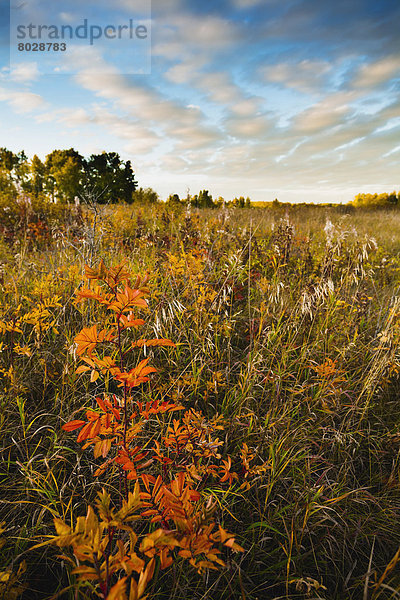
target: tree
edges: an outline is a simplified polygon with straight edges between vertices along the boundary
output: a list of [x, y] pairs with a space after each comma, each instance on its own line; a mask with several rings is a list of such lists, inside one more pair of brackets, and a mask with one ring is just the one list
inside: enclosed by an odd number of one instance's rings
[[46, 169], [45, 165], [35, 153], [32, 159], [30, 165], [31, 183], [31, 189], [34, 196], [38, 197], [39, 194], [43, 192], [45, 183], [46, 175]]
[[159, 197], [157, 193], [151, 187], [143, 189], [141, 186], [140, 188], [134, 191], [132, 195], [133, 202], [144, 203], [149, 203], [153, 204], [159, 202]]
[[25, 154], [24, 149], [17, 154], [13, 155], [15, 156], [14, 172], [16, 181], [18, 186], [25, 191], [30, 191], [30, 182], [29, 180], [30, 168], [27, 155]]
[[238, 198], [235, 197], [232, 202], [233, 205], [238, 208], [249, 208], [251, 203], [250, 199], [249, 197], [245, 198], [242, 196], [241, 196]]
[[213, 196], [209, 194], [208, 190], [201, 190], [198, 195], [194, 195], [191, 199], [191, 203], [193, 207], [194, 206], [198, 208], [214, 208], [215, 206], [212, 197]]
[[27, 156], [23, 150], [16, 154], [4, 147], [0, 149], [0, 159], [1, 183], [2, 189], [15, 190], [15, 184], [20, 188], [21, 188], [25, 191], [29, 191], [29, 166]]
[[17, 161], [17, 158], [15, 154], [11, 151], [4, 147], [0, 147], [0, 168], [11, 173], [13, 170]]
[[10, 193], [15, 192], [15, 187], [13, 181], [12, 175], [12, 171], [14, 167], [14, 157], [13, 153], [5, 148], [0, 148], [0, 191]]
[[76, 196], [80, 196], [82, 192], [82, 184], [84, 159], [79, 153], [72, 148], [65, 150], [55, 150], [46, 156], [45, 166], [46, 174], [46, 187], [49, 192], [63, 202], [73, 202]]
[[104, 152], [100, 154], [92, 154], [88, 160], [84, 162], [84, 167], [87, 179], [87, 183], [90, 188], [98, 193], [98, 203], [116, 202], [122, 200], [128, 203], [133, 203], [133, 192], [135, 192], [137, 185], [130, 161], [123, 161], [116, 152]]
[[400, 192], [393, 191], [392, 193], [371, 194], [361, 193], [355, 196], [352, 204], [355, 206], [370, 207], [385, 207], [395, 206], [400, 204]]
[[179, 195], [175, 193], [176, 194], [170, 194], [166, 202], [167, 204], [172, 206], [173, 207], [181, 206], [183, 204], [181, 200], [180, 199]]

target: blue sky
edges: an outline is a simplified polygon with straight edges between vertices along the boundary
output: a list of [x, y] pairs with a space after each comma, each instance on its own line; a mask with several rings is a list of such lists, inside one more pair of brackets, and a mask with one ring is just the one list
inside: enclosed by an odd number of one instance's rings
[[400, 188], [400, 44], [399, 40], [400, 4], [397, 0], [201, 0], [152, 0], [151, 10], [147, 0], [86, 1], [12, 0], [11, 10], [29, 11], [29, 18], [39, 22], [78, 25], [86, 18], [100, 25], [126, 23], [132, 17], [148, 26], [147, 46], [106, 39], [92, 44], [67, 39], [68, 52], [52, 61], [41, 53], [18, 53], [13, 45], [10, 69], [7, 63], [7, 11], [0, 10], [0, 103], [0, 145], [43, 157], [52, 149], [74, 147], [85, 155], [103, 150], [119, 152], [124, 159], [131, 159], [140, 185], [153, 187], [163, 198], [174, 191], [182, 195], [205, 188], [217, 197], [250, 196], [253, 200], [310, 201], [349, 201], [358, 192], [390, 191]]

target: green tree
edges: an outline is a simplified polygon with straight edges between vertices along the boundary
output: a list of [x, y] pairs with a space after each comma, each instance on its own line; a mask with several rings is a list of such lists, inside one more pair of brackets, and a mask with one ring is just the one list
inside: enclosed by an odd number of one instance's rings
[[30, 167], [31, 185], [31, 189], [34, 196], [37, 197], [44, 191], [44, 189], [46, 178], [46, 169], [45, 165], [35, 153], [31, 161]]
[[132, 195], [133, 202], [144, 203], [149, 203], [153, 204], [159, 202], [159, 197], [157, 193], [153, 189], [149, 187], [145, 189], [141, 187], [135, 190]]
[[46, 172], [46, 189], [54, 196], [58, 199], [64, 202], [73, 202], [75, 197], [81, 195], [82, 191], [83, 170], [84, 160], [80, 154], [72, 148], [65, 150], [55, 150], [46, 156], [45, 164]]
[[0, 147], [0, 168], [11, 173], [13, 170], [17, 161], [17, 155], [16, 155], [11, 151], [4, 147]]
[[0, 191], [3, 192], [11, 193], [16, 191], [13, 181], [12, 175], [12, 171], [14, 167], [14, 157], [13, 153], [5, 148], [0, 148]]
[[17, 187], [25, 191], [29, 191], [29, 166], [27, 156], [23, 150], [16, 154], [4, 147], [0, 149], [0, 168], [1, 174], [0, 179], [2, 190], [12, 190], [16, 191]]
[[97, 195], [99, 203], [117, 202], [121, 200], [129, 203], [133, 203], [133, 193], [136, 189], [137, 185], [130, 161], [123, 161], [116, 152], [104, 152], [100, 154], [92, 154], [89, 159], [85, 162], [84, 166], [87, 179], [87, 184], [93, 192]]
[[199, 208], [214, 208], [215, 206], [211, 194], [209, 194], [208, 190], [201, 190], [197, 196], [197, 194], [195, 195], [191, 198], [191, 202], [192, 206]]

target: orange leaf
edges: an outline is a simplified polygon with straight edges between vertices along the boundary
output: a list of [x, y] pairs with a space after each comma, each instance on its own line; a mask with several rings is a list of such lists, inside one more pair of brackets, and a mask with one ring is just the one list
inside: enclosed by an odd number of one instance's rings
[[107, 408], [104, 402], [101, 398], [102, 397], [95, 397], [96, 401], [101, 409], [106, 413], [107, 413]]
[[97, 342], [97, 327], [98, 326], [94, 325], [90, 328], [83, 328], [80, 333], [76, 336], [74, 340], [78, 344], [77, 350], [77, 354], [82, 355], [85, 351], [90, 356], [96, 346]]
[[99, 377], [99, 372], [95, 370], [92, 370], [91, 373], [90, 381], [93, 382], [95, 382]]
[[131, 313], [126, 316], [122, 314], [121, 314], [119, 318], [120, 325], [124, 328], [134, 327], [138, 327], [144, 325], [145, 321], [142, 319], [136, 319], [132, 318], [132, 314]]
[[74, 420], [67, 423], [62, 426], [62, 429], [66, 431], [71, 431], [75, 430], [79, 428], [83, 425], [85, 425], [85, 421], [79, 420]]
[[127, 577], [123, 577], [111, 588], [106, 598], [106, 600], [126, 600], [126, 581]]
[[93, 422], [89, 422], [83, 427], [78, 436], [77, 441], [78, 442], [80, 442], [90, 438], [91, 436], [91, 431], [93, 426]]

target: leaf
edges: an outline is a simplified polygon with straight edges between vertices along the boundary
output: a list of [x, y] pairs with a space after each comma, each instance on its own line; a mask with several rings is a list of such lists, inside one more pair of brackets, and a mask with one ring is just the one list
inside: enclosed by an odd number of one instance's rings
[[126, 316], [122, 314], [119, 317], [119, 322], [121, 327], [124, 328], [134, 327], [136, 328], [145, 324], [145, 321], [142, 319], [134, 319], [132, 313], [130, 313]]
[[86, 422], [81, 420], [74, 420], [67, 423], [62, 426], [62, 429], [66, 431], [73, 431], [85, 425]]
[[148, 564], [145, 570], [140, 575], [138, 584], [137, 589], [137, 598], [140, 598], [143, 594], [148, 583], [152, 579], [155, 567], [155, 562], [153, 557]]
[[124, 291], [116, 293], [116, 299], [112, 302], [108, 304], [108, 308], [118, 313], [122, 313], [129, 310], [134, 307], [147, 308], [148, 306], [147, 301], [143, 297], [145, 293], [138, 289], [133, 289], [125, 285]]
[[123, 372], [115, 376], [115, 379], [120, 381], [125, 384], [129, 387], [133, 387], [137, 386], [141, 383], [148, 381], [150, 379], [146, 376], [149, 374], [157, 371], [155, 368], [146, 366], [150, 359], [146, 358], [139, 363], [138, 366], [132, 369], [128, 372]]
[[86, 288], [79, 289], [75, 291], [75, 294], [77, 299], [76, 301], [77, 303], [85, 299], [92, 299], [96, 300], [101, 303], [108, 303], [112, 296], [109, 294], [104, 295], [99, 292], [103, 291], [98, 287], [93, 290]]
[[97, 344], [97, 327], [98, 326], [94, 325], [90, 328], [83, 328], [79, 334], [73, 339], [77, 344], [77, 354], [81, 355], [86, 352], [87, 352], [90, 357]]
[[91, 357], [92, 353], [96, 346], [98, 342], [111, 341], [114, 339], [114, 330], [103, 330], [98, 333], [96, 324], [89, 328], [83, 328], [80, 333], [76, 336], [74, 340], [77, 344], [77, 354], [81, 355], [87, 352], [88, 356]]
[[123, 577], [111, 588], [106, 598], [106, 600], [127, 600], [126, 591], [126, 581], [127, 577]]
[[95, 370], [92, 370], [91, 373], [90, 381], [93, 382], [95, 382], [99, 377], [99, 372]]

